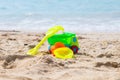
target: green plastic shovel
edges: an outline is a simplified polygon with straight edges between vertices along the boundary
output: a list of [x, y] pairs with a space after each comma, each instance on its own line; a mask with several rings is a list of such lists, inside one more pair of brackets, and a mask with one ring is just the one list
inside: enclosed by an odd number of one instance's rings
[[37, 54], [39, 49], [44, 42], [50, 37], [54, 35], [56, 33], [61, 30], [64, 31], [64, 28], [63, 27], [58, 25], [59, 26], [55, 26], [51, 28], [47, 31], [45, 36], [34, 48], [30, 49], [27, 53], [28, 55], [32, 55], [33, 56]]

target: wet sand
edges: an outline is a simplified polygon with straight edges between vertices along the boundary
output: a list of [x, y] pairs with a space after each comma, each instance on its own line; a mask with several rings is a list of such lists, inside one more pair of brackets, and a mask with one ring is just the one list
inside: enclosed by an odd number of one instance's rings
[[1, 31], [0, 34], [0, 80], [120, 80], [120, 33], [77, 33], [78, 40], [81, 48], [77, 54], [76, 53], [75, 58], [66, 60], [57, 59], [50, 54], [48, 52], [48, 44], [46, 40], [45, 44], [40, 48], [38, 55], [34, 56], [35, 57], [26, 55], [26, 53], [29, 49], [34, 47], [43, 37], [46, 34], [42, 33], [28, 33], [12, 31]]

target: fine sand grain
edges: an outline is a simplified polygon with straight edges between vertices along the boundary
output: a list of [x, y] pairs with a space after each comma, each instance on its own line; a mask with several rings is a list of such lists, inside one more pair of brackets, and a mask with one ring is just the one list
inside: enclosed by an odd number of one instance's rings
[[77, 34], [78, 39], [80, 46], [81, 49], [79, 51], [75, 56], [75, 58], [66, 60], [57, 59], [50, 54], [48, 52], [48, 45], [47, 40], [40, 49], [38, 55], [34, 56], [30, 56], [26, 55], [26, 53], [29, 49], [34, 47], [41, 40], [45, 34], [41, 33], [31, 33], [17, 32], [13, 31], [9, 32], [10, 31], [5, 32], [1, 31], [0, 34], [0, 80], [120, 80], [120, 33], [112, 33], [114, 34], [108, 33], [101, 33]]

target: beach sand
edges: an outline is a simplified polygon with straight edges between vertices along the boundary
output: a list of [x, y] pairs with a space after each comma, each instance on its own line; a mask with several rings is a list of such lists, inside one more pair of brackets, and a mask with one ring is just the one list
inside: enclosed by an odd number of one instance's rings
[[1, 31], [0, 34], [0, 80], [120, 80], [120, 33], [83, 33], [79, 34], [77, 33], [78, 40], [80, 45], [80, 49], [78, 53], [75, 56], [75, 58], [66, 60], [58, 59], [54, 57], [50, 54], [48, 52], [48, 45], [47, 40], [44, 44], [40, 49], [38, 55], [34, 56], [35, 57], [26, 55], [27, 51], [31, 48], [32, 48], [42, 39], [45, 34], [43, 33], [30, 33], [11, 31]]

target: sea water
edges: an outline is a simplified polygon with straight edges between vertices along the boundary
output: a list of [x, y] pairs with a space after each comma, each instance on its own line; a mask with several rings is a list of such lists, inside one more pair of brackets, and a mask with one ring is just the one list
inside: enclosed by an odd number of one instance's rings
[[65, 29], [66, 31], [79, 32], [120, 32], [120, 1], [118, 0], [77, 0], [78, 1], [72, 0], [0, 0], [0, 30], [10, 30], [29, 31], [35, 31], [39, 32], [40, 31], [46, 31], [51, 27], [57, 25], [62, 25]]

